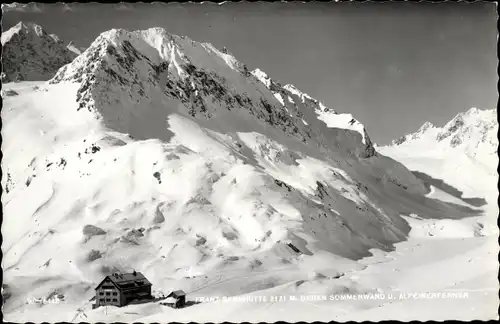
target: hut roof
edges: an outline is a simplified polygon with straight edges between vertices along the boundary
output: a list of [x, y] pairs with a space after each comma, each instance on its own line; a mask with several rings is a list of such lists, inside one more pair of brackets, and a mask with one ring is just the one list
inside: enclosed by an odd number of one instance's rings
[[175, 290], [177, 291], [172, 291], [167, 297], [167, 298], [172, 297], [177, 298], [179, 297], [186, 296], [186, 293], [184, 291], [180, 290]]
[[106, 276], [103, 280], [95, 289], [97, 289], [108, 279], [120, 290], [124, 290], [134, 288], [146, 286], [150, 286], [152, 285], [144, 275], [140, 272], [134, 272], [132, 273], [125, 273], [123, 274], [119, 273], [115, 273], [112, 275]]

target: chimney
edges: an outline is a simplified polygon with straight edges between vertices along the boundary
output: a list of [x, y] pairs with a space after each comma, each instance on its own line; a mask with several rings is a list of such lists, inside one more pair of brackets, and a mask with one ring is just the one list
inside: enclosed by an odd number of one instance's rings
[[135, 276], [137, 275], [137, 274], [135, 270], [133, 272], [134, 277]]

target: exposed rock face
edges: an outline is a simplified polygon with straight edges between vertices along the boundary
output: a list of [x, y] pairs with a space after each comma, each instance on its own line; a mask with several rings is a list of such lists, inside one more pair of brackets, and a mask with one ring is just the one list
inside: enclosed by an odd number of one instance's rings
[[449, 123], [448, 123], [442, 131], [436, 137], [437, 141], [442, 141], [450, 136], [460, 130], [465, 123], [461, 114], [459, 114]]
[[84, 227], [82, 231], [85, 236], [92, 237], [98, 235], [104, 235], [107, 233], [104, 230], [94, 225], [90, 225], [90, 224]]
[[466, 112], [458, 114], [457, 116], [444, 126], [436, 137], [436, 141], [440, 142], [449, 139], [449, 145], [452, 147], [456, 147], [464, 144], [475, 147], [486, 144], [492, 147], [496, 147], [497, 139], [497, 132], [498, 124], [495, 110], [480, 110], [476, 108], [472, 108]]
[[[191, 117], [204, 120], [220, 119], [225, 112], [243, 115], [249, 114], [266, 124], [274, 127], [304, 143], [318, 142], [314, 139], [325, 135], [321, 129], [336, 128], [361, 135], [361, 143], [357, 140], [352, 142], [353, 146], [350, 150], [358, 157], [367, 158], [375, 155], [375, 150], [363, 126], [349, 114], [341, 114], [329, 109], [317, 100], [300, 91], [292, 85], [283, 86], [258, 69], [251, 72], [231, 55], [218, 50], [210, 44], [196, 42], [181, 36], [170, 34], [159, 28], [152, 28], [147, 30], [131, 32], [120, 29], [115, 29], [101, 34], [92, 45], [71, 64], [63, 67], [50, 82], [57, 83], [62, 81], [77, 82], [81, 84], [78, 94], [79, 109], [87, 109], [102, 117], [108, 126], [121, 132], [132, 134], [138, 121], [124, 123], [130, 118], [123, 118], [118, 122], [117, 113], [129, 115], [133, 120], [140, 110], [142, 115], [154, 115], [156, 122], [166, 118], [170, 108], [182, 106]], [[170, 102], [169, 108], [143, 111], [145, 102], [154, 102], [153, 106], [165, 106], [165, 102]], [[305, 121], [305, 113], [324, 121], [314, 125]], [[151, 138], [159, 134], [135, 133], [134, 138]], [[324, 137], [318, 145], [331, 146], [331, 140]], [[114, 105], [120, 105], [120, 109], [114, 109]]]
[[1, 40], [2, 46], [2, 82], [29, 81], [39, 81], [48, 80], [54, 76], [58, 69], [72, 61], [76, 56], [76, 54], [67, 49], [63, 42], [54, 34], [48, 34], [43, 30], [41, 26], [31, 23], [25, 23], [21, 22], [16, 25], [2, 34]]

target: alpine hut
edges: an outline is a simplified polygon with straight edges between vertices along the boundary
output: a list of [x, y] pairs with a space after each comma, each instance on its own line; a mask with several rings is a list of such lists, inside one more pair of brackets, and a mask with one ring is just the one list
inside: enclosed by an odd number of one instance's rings
[[120, 273], [116, 273], [106, 276], [96, 288], [96, 302], [94, 307], [104, 306], [108, 305], [122, 307], [134, 300], [152, 299], [151, 292], [152, 285], [142, 273], [134, 271], [135, 272], [122, 274]]

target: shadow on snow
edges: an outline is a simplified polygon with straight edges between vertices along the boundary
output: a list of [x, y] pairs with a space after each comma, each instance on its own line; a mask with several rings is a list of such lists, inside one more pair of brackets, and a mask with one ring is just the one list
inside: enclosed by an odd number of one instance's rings
[[462, 197], [463, 192], [452, 186], [448, 184], [441, 179], [434, 178], [425, 173], [417, 171], [412, 171], [413, 174], [418, 178], [423, 181], [426, 187], [430, 192], [431, 188], [431, 185], [451, 195], [456, 198], [461, 200], [473, 206], [477, 207], [481, 207], [487, 204], [486, 199], [480, 198], [466, 198]]

